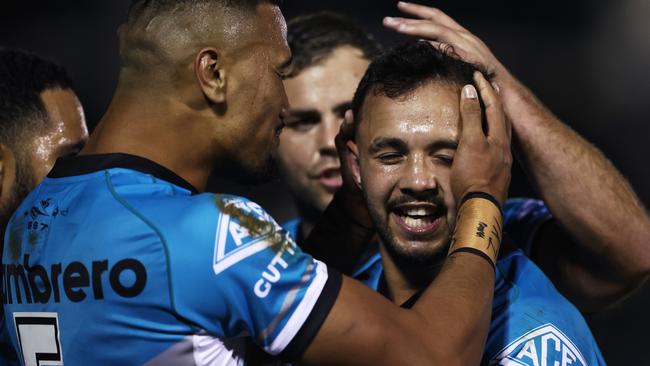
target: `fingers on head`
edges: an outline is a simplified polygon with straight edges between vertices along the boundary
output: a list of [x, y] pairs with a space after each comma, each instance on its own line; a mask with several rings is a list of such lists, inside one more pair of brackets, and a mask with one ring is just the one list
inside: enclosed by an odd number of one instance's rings
[[481, 118], [481, 108], [476, 88], [472, 85], [467, 84], [463, 88], [461, 94], [460, 108], [462, 123], [462, 134], [463, 138], [469, 138], [467, 137], [482, 135]]
[[474, 73], [474, 80], [479, 89], [479, 93], [485, 107], [488, 127], [488, 135], [498, 139], [504, 141], [509, 139], [509, 129], [508, 122], [505, 118], [501, 101], [498, 94], [494, 89], [491, 83], [487, 81], [481, 73], [478, 71]]
[[401, 11], [408, 14], [435, 21], [437, 21], [446, 26], [450, 28], [459, 29], [459, 30], [464, 28], [461, 26], [449, 16], [441, 10], [437, 8], [416, 4], [403, 2], [399, 2], [398, 7]]

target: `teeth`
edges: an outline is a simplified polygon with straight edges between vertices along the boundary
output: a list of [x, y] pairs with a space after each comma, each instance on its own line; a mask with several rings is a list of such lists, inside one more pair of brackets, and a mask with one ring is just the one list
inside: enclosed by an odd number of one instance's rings
[[432, 217], [428, 217], [416, 218], [408, 216], [400, 216], [403, 222], [407, 225], [414, 228], [421, 228], [432, 224], [435, 219]]
[[428, 216], [433, 214], [434, 210], [430, 208], [426, 208], [423, 207], [419, 208], [410, 208], [403, 211], [404, 215], [413, 216]]

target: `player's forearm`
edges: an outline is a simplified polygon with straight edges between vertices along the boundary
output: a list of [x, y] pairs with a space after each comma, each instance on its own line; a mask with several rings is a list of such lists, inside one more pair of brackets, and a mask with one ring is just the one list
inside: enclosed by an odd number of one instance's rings
[[[650, 272], [650, 257], [647, 243], [650, 238], [650, 220], [646, 211], [627, 182], [602, 153], [550, 113], [532, 93], [513, 78], [502, 87], [502, 94], [507, 114], [511, 119], [516, 140], [519, 159], [555, 217], [584, 250], [602, 259], [612, 272], [622, 274], [628, 281], [635, 282], [641, 281]], [[629, 288], [631, 282], [620, 283], [622, 287]], [[602, 272], [603, 267], [592, 269]]]
[[478, 364], [487, 335], [490, 318], [495, 275], [494, 270], [500, 246], [502, 221], [500, 210], [494, 199], [481, 193], [471, 193], [461, 202], [457, 217], [457, 226], [453, 236], [449, 255], [441, 271], [425, 292], [414, 308], [431, 328], [426, 330], [427, 334], [432, 336], [431, 341], [437, 340], [438, 351], [443, 350], [444, 364], [463, 353], [463, 364]]
[[457, 364], [462, 365], [479, 364], [489, 329], [494, 288], [494, 271], [484, 259], [472, 254], [458, 253], [448, 258], [441, 272], [436, 279], [428, 288], [413, 309], [422, 320], [421, 337], [426, 337], [428, 346], [441, 365]]

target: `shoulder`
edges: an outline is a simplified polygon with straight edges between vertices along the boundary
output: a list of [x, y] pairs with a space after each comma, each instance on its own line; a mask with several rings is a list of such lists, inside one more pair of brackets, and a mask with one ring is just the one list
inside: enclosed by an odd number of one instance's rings
[[519, 250], [508, 254], [497, 262], [497, 280], [491, 326], [486, 347], [486, 355], [495, 364], [504, 359], [513, 359], [522, 365], [554, 364], [555, 360], [561, 363], [565, 359], [576, 365], [600, 364], [602, 357], [588, 325], [578, 310], [558, 292], [550, 281], [537, 266]]
[[198, 239], [206, 235], [210, 238], [209, 242], [213, 243], [217, 232], [227, 233], [240, 245], [243, 238], [247, 236], [260, 236], [277, 231], [280, 227], [267, 212], [262, 209], [259, 205], [243, 197], [205, 193], [192, 196], [147, 196], [135, 203], [136, 209], [158, 226], [161, 232], [167, 236], [173, 237], [180, 235], [185, 242], [191, 238]]
[[288, 221], [281, 224], [281, 225], [285, 231], [286, 230], [293, 238], [297, 238], [297, 236], [301, 220], [299, 219], [301, 218], [295, 218], [293, 219]]

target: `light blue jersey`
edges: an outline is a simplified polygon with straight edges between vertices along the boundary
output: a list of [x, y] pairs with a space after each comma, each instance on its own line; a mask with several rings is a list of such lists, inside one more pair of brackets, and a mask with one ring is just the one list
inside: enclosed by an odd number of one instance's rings
[[256, 204], [240, 197], [196, 193], [192, 186], [165, 168], [145, 159], [125, 154], [108, 154], [59, 159], [50, 175], [23, 202], [10, 221], [5, 236], [1, 282], [6, 323], [5, 332], [24, 365], [240, 365], [245, 363], [245, 337], [249, 337], [267, 352], [291, 360], [299, 358], [319, 329], [337, 297], [342, 276], [300, 251], [291, 237]]
[[[588, 326], [581, 314], [569, 301], [562, 296], [539, 268], [518, 249], [502, 254], [497, 262], [495, 287], [491, 325], [485, 349], [482, 365], [532, 366], [591, 366], [606, 365]], [[527, 243], [531, 241], [540, 226], [551, 218], [551, 214], [541, 201], [528, 199], [510, 199], [504, 206], [504, 230], [508, 236]], [[376, 282], [367, 284], [372, 288], [386, 295], [386, 284], [383, 276], [379, 275]], [[411, 307], [419, 295], [417, 295], [402, 306]], [[382, 262], [378, 262], [374, 271], [383, 271]]]

